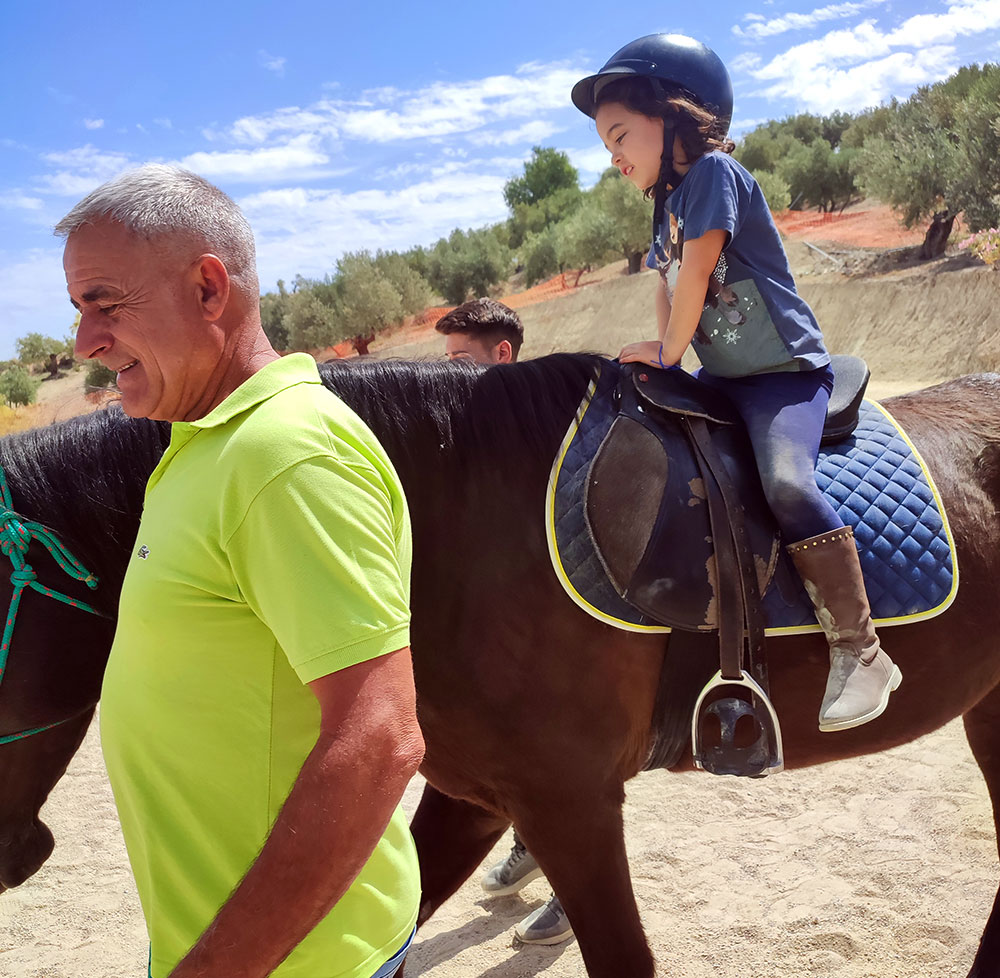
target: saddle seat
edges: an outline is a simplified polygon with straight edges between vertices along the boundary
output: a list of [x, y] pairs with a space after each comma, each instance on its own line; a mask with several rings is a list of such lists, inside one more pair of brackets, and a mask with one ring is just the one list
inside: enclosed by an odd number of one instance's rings
[[[659, 370], [655, 368], [649, 371], [639, 390], [640, 397], [663, 411], [701, 415], [717, 423], [740, 423], [732, 404], [716, 388], [698, 383], [696, 377], [680, 370]], [[829, 401], [821, 444], [835, 444], [849, 436], [857, 428], [859, 411], [870, 379], [870, 371], [865, 361], [858, 357], [847, 355], [831, 355], [831, 365], [834, 371], [834, 386]]]

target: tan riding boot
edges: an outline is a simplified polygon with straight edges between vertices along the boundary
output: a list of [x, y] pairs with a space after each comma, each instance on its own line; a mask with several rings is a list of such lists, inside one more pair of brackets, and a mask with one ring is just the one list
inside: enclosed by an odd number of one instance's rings
[[819, 730], [836, 731], [858, 726], [876, 718], [885, 710], [890, 693], [901, 685], [901, 671], [881, 649], [873, 624], [852, 528], [844, 527], [789, 545], [787, 549], [801, 577], [830, 647], [830, 671], [819, 717]]

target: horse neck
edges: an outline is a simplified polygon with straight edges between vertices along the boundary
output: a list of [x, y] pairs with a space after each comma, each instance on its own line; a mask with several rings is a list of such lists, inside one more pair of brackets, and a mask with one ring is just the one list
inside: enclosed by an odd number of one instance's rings
[[487, 506], [496, 492], [515, 493], [520, 486], [535, 487], [547, 478], [551, 462], [570, 420], [596, 370], [597, 357], [562, 354], [523, 363], [483, 369], [471, 365], [442, 362], [363, 361], [321, 365], [322, 380], [370, 426], [400, 474], [413, 513], [425, 504], [437, 509], [458, 502], [463, 506]]
[[14, 509], [22, 518], [42, 523], [51, 529], [86, 567], [102, 580], [95, 602], [110, 611], [116, 607], [128, 555], [136, 536], [146, 481], [169, 440], [169, 425], [126, 417], [115, 405], [107, 410], [0, 439], [0, 461], [6, 474]]

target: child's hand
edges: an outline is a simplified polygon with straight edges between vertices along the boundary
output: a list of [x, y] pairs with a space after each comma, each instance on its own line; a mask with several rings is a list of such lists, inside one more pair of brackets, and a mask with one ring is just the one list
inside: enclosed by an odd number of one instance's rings
[[642, 341], [625, 345], [619, 354], [620, 363], [641, 362], [653, 367], [666, 368], [673, 365], [662, 357], [662, 347], [659, 341]]

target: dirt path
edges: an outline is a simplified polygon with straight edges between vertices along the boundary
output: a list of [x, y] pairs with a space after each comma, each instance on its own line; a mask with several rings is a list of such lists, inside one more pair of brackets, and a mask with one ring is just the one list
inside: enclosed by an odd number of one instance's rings
[[[626, 834], [638, 904], [662, 974], [684, 978], [768, 978], [825, 975], [852, 978], [965, 978], [996, 890], [998, 869], [988, 797], [957, 721], [931, 736], [886, 753], [751, 782], [694, 774], [647, 773], [630, 782], [626, 807]], [[146, 937], [100, 756], [95, 726], [43, 812], [58, 841], [53, 857], [31, 881], [0, 898], [0, 975], [16, 978], [140, 978], [146, 967]], [[550, 895], [543, 879], [532, 883], [521, 895], [489, 901], [480, 890], [478, 872], [420, 933], [406, 975], [428, 978], [579, 978], [584, 972], [576, 941], [555, 948], [513, 947], [511, 931], [518, 920]], [[409, 788], [404, 805], [411, 813], [420, 794], [419, 780]], [[508, 836], [482, 867], [507, 854]]]

